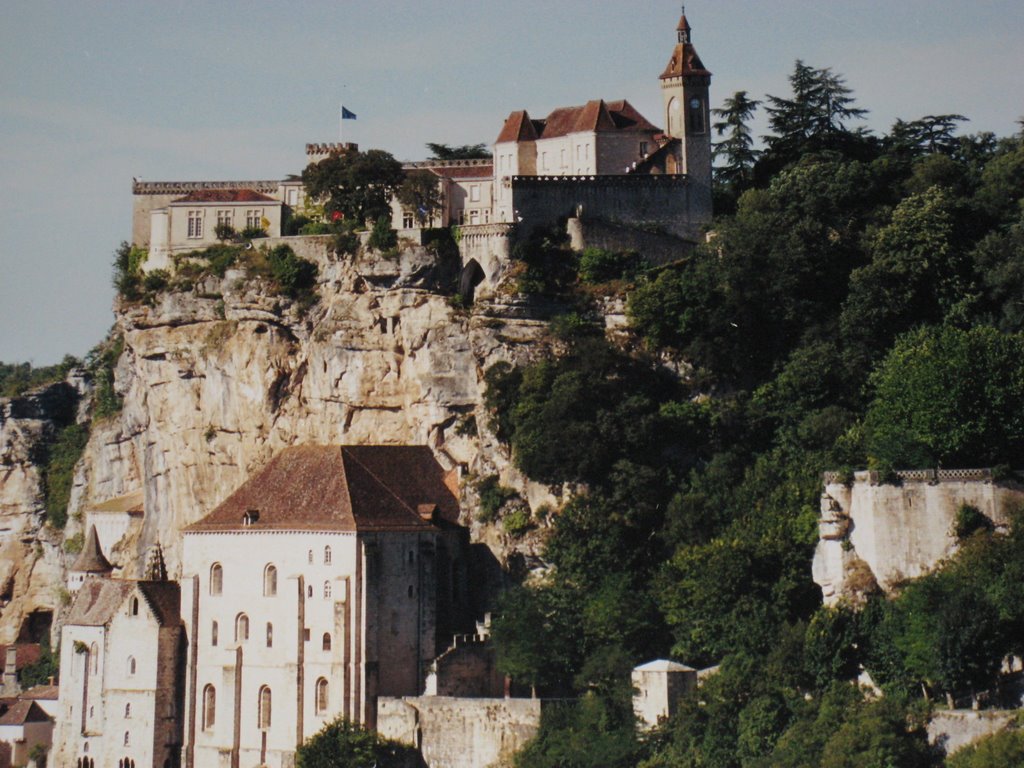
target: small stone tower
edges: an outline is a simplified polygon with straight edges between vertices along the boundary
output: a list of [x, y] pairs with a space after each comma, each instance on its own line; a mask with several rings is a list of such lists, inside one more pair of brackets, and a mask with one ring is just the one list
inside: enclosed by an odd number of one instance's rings
[[696, 222], [710, 222], [712, 212], [711, 186], [712, 170], [712, 148], [709, 97], [711, 74], [704, 66], [692, 43], [691, 30], [684, 8], [677, 29], [677, 42], [667, 67], [660, 77], [663, 96], [665, 134], [680, 141], [679, 167], [676, 172], [688, 175], [690, 182], [689, 186], [691, 219]]
[[82, 551], [68, 573], [68, 591], [76, 593], [88, 576], [108, 577], [114, 569], [103, 553], [95, 527], [91, 525], [87, 534]]

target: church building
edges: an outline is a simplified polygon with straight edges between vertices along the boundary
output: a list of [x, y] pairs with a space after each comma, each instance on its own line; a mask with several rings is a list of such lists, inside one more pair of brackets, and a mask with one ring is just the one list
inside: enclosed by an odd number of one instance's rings
[[454, 476], [446, 474], [426, 446], [298, 446], [283, 450], [207, 516], [183, 530], [182, 616], [189, 636], [186, 693], [185, 760], [187, 766], [290, 766], [296, 747], [340, 714], [371, 727], [375, 724], [377, 697], [422, 694], [428, 666], [467, 619], [465, 575], [468, 535], [458, 524], [459, 507]]

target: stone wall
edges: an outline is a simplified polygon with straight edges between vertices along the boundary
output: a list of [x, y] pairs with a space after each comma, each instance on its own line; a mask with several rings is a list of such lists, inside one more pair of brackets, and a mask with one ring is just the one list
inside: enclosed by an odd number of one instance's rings
[[927, 727], [929, 742], [941, 746], [948, 756], [980, 739], [1006, 729], [1016, 718], [1017, 711], [995, 710], [981, 711], [965, 710], [937, 711], [932, 717]]
[[426, 692], [427, 696], [493, 697], [502, 696], [504, 689], [504, 676], [497, 670], [495, 647], [482, 636], [456, 636], [454, 646], [434, 660], [431, 671], [427, 678]]
[[512, 755], [534, 736], [539, 728], [543, 703], [538, 699], [493, 699], [438, 697], [415, 697], [411, 698], [382, 698], [378, 700], [377, 729], [383, 736], [418, 746], [428, 768], [485, 768], [509, 763]]
[[953, 529], [958, 509], [965, 503], [976, 507], [998, 526], [1006, 523], [1009, 511], [1024, 500], [1024, 489], [1014, 484], [1001, 484], [993, 481], [989, 470], [922, 470], [897, 473], [899, 484], [883, 483], [876, 472], [857, 472], [849, 485], [835, 473], [826, 473], [819, 523], [819, 540], [813, 563], [813, 578], [822, 587], [825, 604], [833, 605], [843, 597], [854, 597], [876, 583], [887, 593], [903, 581], [925, 575], [957, 550], [958, 543]]
[[585, 219], [569, 218], [567, 228], [572, 249], [579, 251], [592, 247], [613, 251], [636, 251], [648, 262], [655, 265], [667, 264], [689, 256], [693, 251], [694, 243], [669, 234], [652, 232], [589, 218]]
[[690, 185], [687, 177], [678, 175], [619, 175], [615, 176], [516, 176], [512, 178], [513, 208], [521, 232], [524, 236], [537, 227], [547, 226], [567, 217], [598, 218], [614, 222], [627, 222], [656, 228], [683, 238], [694, 239], [699, 235], [700, 223], [690, 219]]

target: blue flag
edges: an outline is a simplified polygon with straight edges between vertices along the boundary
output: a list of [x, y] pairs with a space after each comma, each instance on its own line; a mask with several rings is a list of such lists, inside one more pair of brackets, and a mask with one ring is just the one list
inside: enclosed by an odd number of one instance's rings
[[341, 108], [341, 119], [346, 120], [350, 119], [353, 120], [357, 119], [357, 115], [343, 106]]

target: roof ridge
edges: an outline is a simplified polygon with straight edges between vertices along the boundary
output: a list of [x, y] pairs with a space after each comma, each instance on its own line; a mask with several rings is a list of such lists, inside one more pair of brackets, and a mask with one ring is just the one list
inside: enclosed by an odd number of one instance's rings
[[[365, 446], [340, 446], [340, 450], [343, 455], [347, 455], [381, 487], [413, 515], [417, 520], [421, 520], [417, 511], [413, 509], [371, 470], [361, 461], [348, 450], [351, 448], [359, 448]], [[353, 518], [355, 522], [355, 511], [352, 503], [350, 485], [346, 482], [345, 488], [349, 494], [350, 507], [353, 511]], [[358, 531], [358, 521], [356, 527]], [[407, 447], [416, 447], [414, 446], [404, 446]]]

